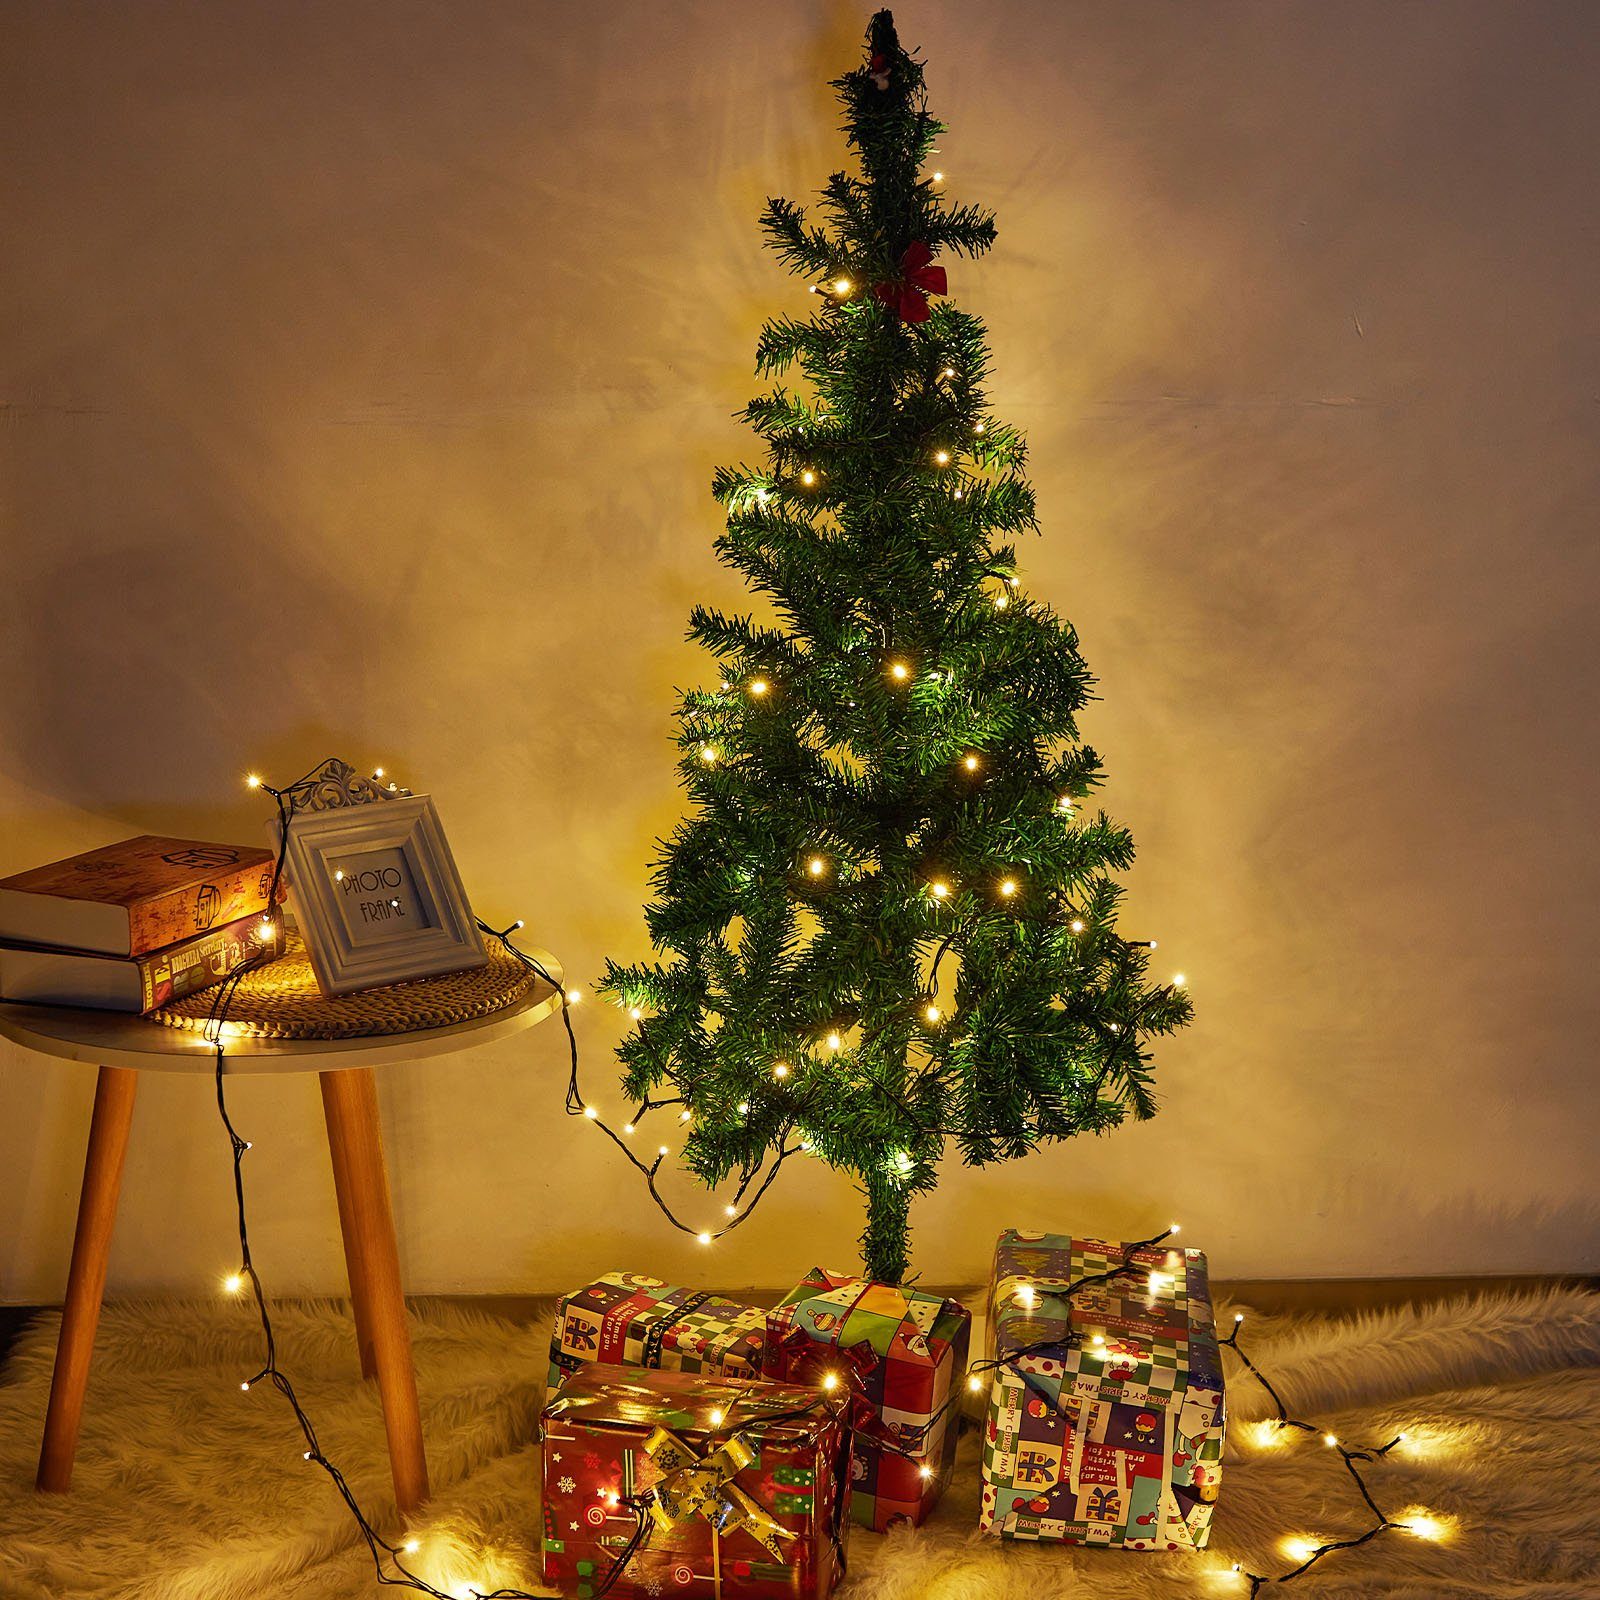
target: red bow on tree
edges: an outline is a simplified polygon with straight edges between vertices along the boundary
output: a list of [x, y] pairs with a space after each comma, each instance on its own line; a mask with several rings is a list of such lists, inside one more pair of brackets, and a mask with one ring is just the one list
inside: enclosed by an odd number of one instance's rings
[[942, 267], [930, 265], [933, 252], [924, 241], [913, 241], [901, 257], [899, 277], [874, 285], [873, 292], [876, 298], [892, 308], [901, 320], [908, 323], [921, 323], [929, 319], [928, 294], [947, 294], [946, 272]]

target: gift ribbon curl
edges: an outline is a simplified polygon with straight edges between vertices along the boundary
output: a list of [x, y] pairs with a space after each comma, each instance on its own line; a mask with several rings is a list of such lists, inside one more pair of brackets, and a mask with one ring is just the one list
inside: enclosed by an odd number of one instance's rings
[[648, 1510], [655, 1525], [668, 1531], [699, 1515], [709, 1522], [718, 1537], [744, 1529], [778, 1561], [784, 1560], [782, 1541], [797, 1539], [795, 1531], [785, 1528], [734, 1480], [738, 1473], [757, 1459], [758, 1449], [742, 1434], [734, 1434], [700, 1457], [692, 1446], [665, 1429], [657, 1427], [645, 1442], [644, 1449], [664, 1475], [648, 1494]]

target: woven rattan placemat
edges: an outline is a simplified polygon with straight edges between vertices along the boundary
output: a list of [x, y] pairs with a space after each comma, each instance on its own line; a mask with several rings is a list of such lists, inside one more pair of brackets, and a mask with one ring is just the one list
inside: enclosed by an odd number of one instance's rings
[[[455, 1024], [486, 1016], [516, 1004], [537, 981], [535, 974], [502, 945], [488, 941], [488, 964], [470, 971], [420, 979], [340, 997], [325, 997], [319, 990], [302, 940], [291, 930], [284, 956], [244, 976], [235, 987], [224, 1016], [230, 1031], [239, 1037], [333, 1039], [397, 1034]], [[218, 992], [214, 987], [148, 1013], [148, 1019], [175, 1029], [201, 1033], [212, 1015]]]

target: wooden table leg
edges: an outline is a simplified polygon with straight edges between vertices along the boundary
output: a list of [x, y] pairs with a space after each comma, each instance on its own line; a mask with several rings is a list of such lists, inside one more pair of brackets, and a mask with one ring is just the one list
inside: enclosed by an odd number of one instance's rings
[[346, 1142], [334, 1133], [339, 1112], [333, 1098], [335, 1081], [343, 1074], [325, 1071], [319, 1075], [326, 1122], [329, 1130], [329, 1142], [337, 1201], [363, 1379], [374, 1379], [377, 1371], [375, 1349], [370, 1321], [371, 1290], [366, 1279], [366, 1260], [361, 1247], [361, 1235], [353, 1211], [352, 1188], [346, 1157]]
[[110, 1247], [138, 1079], [137, 1070], [104, 1066], [99, 1069], [66, 1295], [36, 1481], [39, 1491], [64, 1492], [69, 1488], [98, 1319], [102, 1303]]
[[371, 1347], [382, 1404], [397, 1503], [401, 1513], [415, 1512], [427, 1498], [429, 1491], [411, 1347], [405, 1317], [395, 1232], [382, 1148], [375, 1077], [371, 1068], [351, 1068], [320, 1073], [330, 1145], [337, 1185], [342, 1170], [346, 1201], [341, 1204], [341, 1218], [349, 1210], [345, 1239], [350, 1280], [357, 1307], [358, 1338], [364, 1322]]

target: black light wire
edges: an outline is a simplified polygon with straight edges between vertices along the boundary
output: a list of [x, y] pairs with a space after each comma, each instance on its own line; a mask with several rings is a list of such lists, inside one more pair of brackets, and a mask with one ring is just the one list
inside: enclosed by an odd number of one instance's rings
[[[238, 1133], [226, 1104], [224, 1024], [239, 982], [276, 955], [276, 939], [236, 969], [215, 991], [203, 1033], [215, 1050], [216, 1106], [231, 1143], [242, 1274], [251, 1285], [264, 1340], [265, 1363], [242, 1387], [246, 1391], [267, 1379], [287, 1399], [306, 1444], [304, 1459], [323, 1468], [347, 1507], [373, 1560], [376, 1580], [382, 1585], [405, 1587], [438, 1600], [459, 1600], [458, 1595], [439, 1589], [405, 1566], [406, 1549], [387, 1540], [370, 1521], [341, 1469], [323, 1451], [313, 1422], [278, 1362], [276, 1338], [266, 1293], [250, 1247], [242, 1159], [253, 1146]], [[539, 960], [512, 943], [521, 921], [501, 930], [476, 919], [478, 926], [557, 992], [570, 1051], [566, 1112], [596, 1123], [645, 1176], [651, 1198], [679, 1231], [699, 1233], [676, 1217], [657, 1190], [655, 1179], [663, 1157], [647, 1164], [601, 1118], [589, 1116], [579, 1088], [579, 1056], [568, 994]], [[1251, 1600], [1265, 1584], [1292, 1582], [1335, 1551], [1359, 1547], [1389, 1530], [1409, 1527], [1381, 1510], [1357, 1464], [1377, 1462], [1402, 1441], [1400, 1434], [1379, 1448], [1351, 1449], [1335, 1439], [1335, 1448], [1375, 1520], [1359, 1537], [1321, 1543], [1294, 1569], [1276, 1576], [1253, 1573], [1235, 1562], [1233, 1570], [1248, 1581]], [[325, 762], [284, 790], [257, 783], [276, 803], [280, 834], [268, 895], [268, 918], [276, 922], [290, 821], [329, 764]], [[969, 1364], [966, 1379], [1007, 1368], [1035, 1388], [1018, 1363], [1032, 1355], [1057, 1355], [1082, 1343], [1070, 1325], [1062, 1336], [1021, 1347], [1008, 1355]], [[1069, 1300], [1083, 1289], [1140, 1270], [1132, 1257], [1165, 1241], [1176, 1230], [1169, 1228], [1149, 1238], [1124, 1245], [1118, 1264], [1050, 1290], [1048, 1298]], [[1274, 1401], [1277, 1426], [1323, 1434], [1316, 1424], [1290, 1416], [1281, 1397], [1239, 1343], [1242, 1313], [1218, 1347], [1231, 1349]], [[648, 1494], [621, 1498], [638, 1519], [637, 1527], [596, 1592], [596, 1600], [608, 1594], [650, 1532]], [[891, 1452], [911, 1459], [946, 1413], [963, 1401], [962, 1392], [955, 1389], [926, 1422], [900, 1433], [900, 1443], [873, 1441]], [[782, 1147], [748, 1204], [717, 1236], [744, 1221], [765, 1193], [783, 1163], [798, 1147]], [[763, 1418], [749, 1427], [757, 1430], [829, 1409], [834, 1401], [824, 1392], [812, 1405]], [[544, 1596], [504, 1586], [491, 1591], [470, 1590], [476, 1600], [544, 1600]], [[843, 1570], [844, 1552], [837, 1525], [829, 1530]], [[754, 1170], [743, 1178], [735, 1200], [741, 1199], [755, 1177]], [[635, 1118], [669, 1103], [646, 1101]]]
[[[323, 1469], [346, 1505], [373, 1560], [375, 1576], [379, 1584], [409, 1588], [438, 1600], [459, 1600], [459, 1596], [436, 1587], [405, 1566], [406, 1549], [387, 1540], [368, 1518], [343, 1472], [322, 1450], [315, 1427], [290, 1379], [278, 1364], [276, 1336], [267, 1297], [250, 1245], [242, 1160], [253, 1144], [241, 1136], [231, 1118], [226, 1101], [225, 1026], [235, 992], [243, 978], [277, 956], [277, 940], [267, 941], [215, 989], [203, 1031], [215, 1054], [215, 1082], [218, 1113], [230, 1140], [241, 1258], [240, 1274], [250, 1283], [262, 1331], [265, 1358], [262, 1367], [241, 1386], [246, 1391], [266, 1380], [287, 1400], [305, 1441], [304, 1459]], [[266, 919], [276, 923], [281, 916], [279, 899], [291, 820], [331, 763], [325, 760], [293, 784], [281, 790], [259, 780], [252, 784], [273, 798], [278, 814], [279, 840], [268, 891]], [[516, 947], [511, 937], [523, 924], [498, 931], [475, 917], [476, 924], [557, 992], [570, 1052], [568, 1112], [577, 1096], [579, 1116], [583, 1114], [577, 1085], [578, 1053], [567, 992], [537, 959]], [[611, 1129], [603, 1128], [645, 1174], [652, 1197], [674, 1225], [684, 1231], [695, 1231], [672, 1215], [653, 1182], [661, 1159], [646, 1167]], [[545, 1596], [514, 1588], [472, 1589], [478, 1600], [545, 1600]], [[788, 1150], [775, 1161], [744, 1211], [729, 1227], [746, 1218], [772, 1181]], [[628, 1547], [628, 1558], [648, 1534], [647, 1497], [635, 1508], [641, 1523]], [[820, 1396], [815, 1406], [763, 1420], [761, 1426], [805, 1415], [829, 1404], [828, 1396]], [[836, 1527], [829, 1529], [842, 1563], [843, 1546]], [[620, 1566], [608, 1577], [607, 1590], [620, 1574]]]
[[1359, 1547], [1391, 1529], [1409, 1529], [1408, 1523], [1390, 1518], [1379, 1505], [1357, 1463], [1372, 1464], [1385, 1457], [1403, 1441], [1403, 1433], [1397, 1434], [1382, 1446], [1353, 1449], [1314, 1423], [1290, 1416], [1282, 1397], [1239, 1344], [1243, 1313], [1237, 1314], [1232, 1332], [1218, 1342], [1220, 1347], [1231, 1349], [1272, 1400], [1276, 1411], [1276, 1426], [1320, 1435], [1334, 1447], [1375, 1521], [1362, 1533], [1347, 1539], [1325, 1541], [1316, 1545], [1297, 1567], [1276, 1576], [1253, 1573], [1237, 1562], [1232, 1570], [1248, 1581], [1251, 1600], [1265, 1584], [1283, 1584], [1303, 1575], [1325, 1557], [1337, 1551]]

